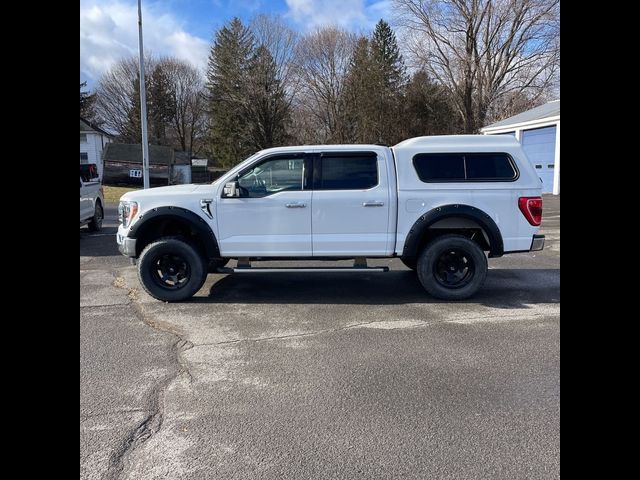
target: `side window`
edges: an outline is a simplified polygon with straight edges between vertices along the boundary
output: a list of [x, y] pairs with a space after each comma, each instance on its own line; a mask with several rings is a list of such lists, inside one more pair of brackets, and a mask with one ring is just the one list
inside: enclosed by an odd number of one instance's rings
[[247, 198], [260, 198], [284, 191], [299, 191], [303, 189], [303, 182], [305, 173], [304, 164], [304, 159], [302, 155], [298, 157], [275, 157], [262, 162], [241, 174], [238, 180], [240, 191], [240, 196]]
[[464, 160], [463, 154], [417, 154], [413, 160], [414, 166], [421, 181], [426, 182], [451, 181], [465, 181]]
[[508, 154], [504, 153], [457, 153], [453, 154], [418, 154], [414, 156], [413, 163], [417, 174], [422, 182], [471, 182], [494, 181], [512, 181], [517, 179], [518, 175], [514, 162]]
[[365, 153], [357, 155], [323, 154], [320, 160], [320, 167], [314, 187], [317, 190], [360, 190], [372, 188], [378, 184], [378, 175], [377, 156], [373, 153]]
[[467, 180], [492, 180], [496, 181], [511, 180], [516, 179], [516, 173], [509, 155], [502, 153], [491, 153], [487, 154], [471, 154], [465, 155]]

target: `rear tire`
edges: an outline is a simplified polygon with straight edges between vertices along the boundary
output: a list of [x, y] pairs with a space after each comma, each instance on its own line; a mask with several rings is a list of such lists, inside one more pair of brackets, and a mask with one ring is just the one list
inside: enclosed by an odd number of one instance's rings
[[97, 201], [93, 217], [88, 224], [89, 231], [96, 232], [102, 230], [102, 225], [104, 214], [103, 208], [100, 202]]
[[158, 300], [173, 302], [185, 300], [193, 296], [203, 285], [207, 276], [206, 263], [200, 253], [190, 244], [181, 239], [173, 238], [162, 238], [146, 246], [141, 255], [137, 264], [138, 275], [140, 282], [147, 293]]
[[418, 278], [427, 292], [435, 298], [446, 300], [462, 300], [473, 296], [482, 286], [485, 280], [488, 267], [486, 255], [477, 243], [461, 235], [448, 234], [438, 237], [425, 246], [418, 258], [417, 267]]

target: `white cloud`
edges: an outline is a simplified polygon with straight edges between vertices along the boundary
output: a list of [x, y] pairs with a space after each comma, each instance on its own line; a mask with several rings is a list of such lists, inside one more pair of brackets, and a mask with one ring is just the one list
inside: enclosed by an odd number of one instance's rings
[[335, 25], [351, 30], [371, 30], [381, 17], [388, 21], [391, 14], [391, 0], [380, 0], [368, 5], [364, 0], [286, 0], [288, 11], [285, 15], [304, 30], [309, 30], [326, 25]]
[[[94, 82], [119, 59], [138, 54], [138, 44], [137, 3], [126, 3], [121, 0], [109, 0], [98, 2], [82, 2], [80, 9], [80, 67], [81, 79]], [[143, 6], [142, 14], [145, 52], [160, 55], [171, 55], [185, 60], [204, 71], [206, 65], [209, 46], [209, 42], [185, 32], [179, 19], [171, 13], [159, 10], [158, 4], [147, 7]]]

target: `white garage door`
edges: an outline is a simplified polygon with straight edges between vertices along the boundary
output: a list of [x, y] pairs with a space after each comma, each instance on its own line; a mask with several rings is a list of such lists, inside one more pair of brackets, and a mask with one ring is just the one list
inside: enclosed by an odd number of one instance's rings
[[534, 129], [522, 131], [521, 141], [523, 148], [529, 159], [534, 166], [538, 175], [542, 181], [542, 189], [543, 193], [553, 193], [553, 181], [555, 165], [555, 152], [556, 130], [555, 126]]

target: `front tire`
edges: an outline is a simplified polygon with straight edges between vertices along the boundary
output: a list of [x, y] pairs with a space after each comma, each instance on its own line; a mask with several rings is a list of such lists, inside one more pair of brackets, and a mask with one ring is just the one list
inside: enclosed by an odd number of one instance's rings
[[210, 260], [208, 267], [208, 272], [211, 273], [217, 273], [218, 269], [225, 267], [228, 263], [229, 263], [230, 259], [227, 259], [222, 258], [218, 259]]
[[190, 244], [180, 239], [174, 238], [164, 238], [147, 245], [141, 255], [138, 262], [138, 275], [140, 282], [147, 293], [158, 300], [173, 302], [185, 300], [193, 296], [203, 285], [207, 276], [206, 264], [200, 253]]
[[93, 218], [91, 220], [88, 224], [89, 231], [96, 232], [101, 230], [104, 216], [103, 208], [100, 202], [97, 202], [96, 205]]
[[425, 290], [435, 298], [446, 300], [462, 300], [473, 296], [482, 286], [485, 280], [488, 268], [487, 259], [483, 251], [477, 243], [461, 235], [448, 234], [436, 238], [426, 245], [419, 256], [417, 266], [418, 277]]

